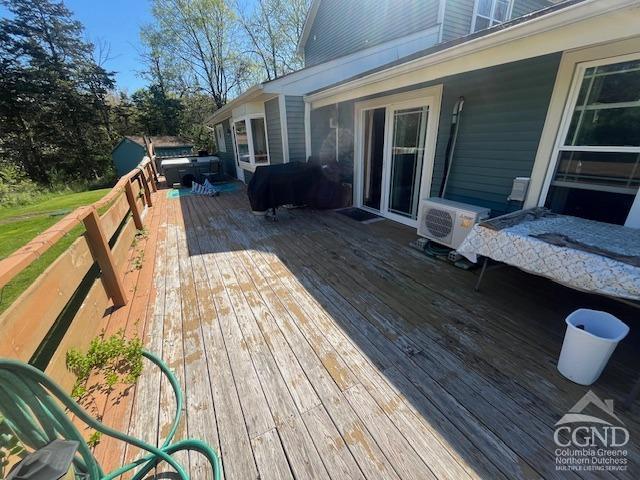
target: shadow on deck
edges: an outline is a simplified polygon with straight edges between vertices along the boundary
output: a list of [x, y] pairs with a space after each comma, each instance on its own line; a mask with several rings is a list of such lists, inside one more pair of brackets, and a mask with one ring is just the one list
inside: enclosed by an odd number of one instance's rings
[[[590, 389], [566, 381], [554, 368], [564, 335], [564, 317], [579, 306], [611, 311], [632, 326], [632, 332], [592, 390], [603, 399], [612, 398], [619, 407], [635, 376], [634, 352], [639, 341], [633, 324], [637, 313], [617, 303], [573, 291], [508, 267], [491, 273], [485, 279], [482, 293], [472, 291], [477, 275], [427, 257], [407, 247], [415, 232], [388, 220], [366, 226], [331, 212], [300, 210], [283, 211], [277, 223], [251, 214], [243, 190], [215, 198], [188, 196], [168, 200], [157, 221], [153, 310], [148, 313], [144, 339], [148, 349], [158, 352], [176, 372], [185, 391], [186, 413], [179, 435], [205, 439], [221, 453], [226, 478], [361, 478], [565, 478], [568, 472], [556, 471], [554, 424]], [[144, 372], [133, 398], [129, 433], [155, 443], [167, 431], [173, 409], [167, 384], [159, 384], [159, 374], [150, 370]], [[618, 477], [637, 479], [640, 430], [637, 404], [629, 411], [615, 410], [630, 432], [629, 471], [615, 472]], [[208, 478], [204, 461], [195, 455], [178, 459], [190, 466], [193, 478]]]

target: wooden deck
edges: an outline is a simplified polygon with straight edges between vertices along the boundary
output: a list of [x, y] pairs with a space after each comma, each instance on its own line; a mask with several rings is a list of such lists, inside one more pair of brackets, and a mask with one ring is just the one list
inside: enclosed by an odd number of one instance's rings
[[[553, 425], [588, 390], [563, 379], [554, 368], [564, 332], [563, 317], [578, 306], [602, 306], [603, 301], [510, 269], [488, 273], [479, 295], [472, 290], [477, 274], [457, 269], [408, 248], [415, 232], [388, 221], [364, 225], [332, 212], [283, 211], [276, 223], [251, 215], [243, 189], [214, 198], [189, 196], [167, 200], [165, 190], [156, 194], [144, 262], [155, 261], [153, 277], [135, 287], [142, 299], [151, 290], [150, 306], [142, 314], [146, 347], [161, 354], [177, 374], [185, 393], [185, 414], [178, 436], [204, 439], [220, 452], [226, 479], [305, 479], [564, 478], [568, 475], [555, 469]], [[169, 386], [160, 382], [158, 371], [148, 368], [137, 386], [105, 421], [128, 424], [130, 433], [155, 443], [166, 434], [174, 407]], [[615, 361], [592, 390], [603, 398], [614, 398], [618, 413], [631, 432], [631, 470], [614, 474], [620, 478], [638, 478], [640, 430], [636, 405], [630, 413], [619, 408], [633, 374], [632, 346], [615, 353]], [[180, 457], [195, 479], [211, 478], [200, 456]], [[122, 452], [109, 443], [100, 448], [113, 465], [138, 454], [134, 451]], [[608, 301], [604, 307], [632, 322], [634, 313]]]

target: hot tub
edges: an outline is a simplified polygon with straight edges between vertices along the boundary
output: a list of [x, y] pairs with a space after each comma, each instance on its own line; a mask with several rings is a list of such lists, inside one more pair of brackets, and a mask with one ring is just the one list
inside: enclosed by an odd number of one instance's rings
[[190, 174], [197, 178], [200, 176], [204, 176], [215, 173], [220, 173], [221, 163], [219, 158], [215, 156], [195, 156], [193, 157], [185, 157], [165, 159], [161, 161], [161, 170], [165, 178], [167, 185], [171, 186], [177, 183], [181, 183], [182, 179], [185, 175]]

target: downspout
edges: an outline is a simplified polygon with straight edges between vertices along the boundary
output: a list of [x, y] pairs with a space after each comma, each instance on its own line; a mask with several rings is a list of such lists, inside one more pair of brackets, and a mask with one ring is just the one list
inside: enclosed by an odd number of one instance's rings
[[461, 122], [464, 103], [464, 97], [460, 96], [453, 108], [451, 125], [449, 138], [446, 151], [444, 168], [445, 172], [441, 185], [439, 193], [439, 197], [444, 198], [448, 182], [455, 151], [459, 129], [459, 126]]

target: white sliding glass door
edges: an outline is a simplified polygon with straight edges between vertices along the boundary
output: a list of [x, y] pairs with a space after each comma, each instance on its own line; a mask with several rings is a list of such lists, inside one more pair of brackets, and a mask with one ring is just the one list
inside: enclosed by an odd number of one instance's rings
[[389, 155], [388, 201], [387, 206], [387, 212], [413, 220], [417, 220], [421, 179], [426, 143], [426, 136], [429, 114], [429, 106], [418, 106], [410, 108], [395, 109], [390, 112], [393, 119], [393, 129]]
[[437, 123], [440, 100], [440, 88], [427, 91], [432, 95], [415, 95], [415, 99], [405, 100], [408, 94], [396, 95], [361, 103], [356, 106], [356, 182], [355, 205], [410, 226], [417, 226], [418, 211], [421, 198], [429, 196], [437, 129]]

